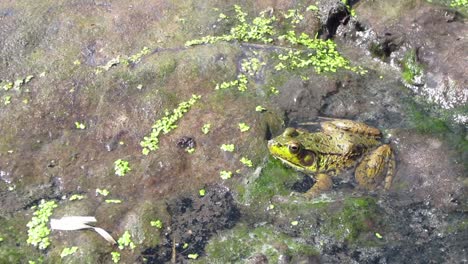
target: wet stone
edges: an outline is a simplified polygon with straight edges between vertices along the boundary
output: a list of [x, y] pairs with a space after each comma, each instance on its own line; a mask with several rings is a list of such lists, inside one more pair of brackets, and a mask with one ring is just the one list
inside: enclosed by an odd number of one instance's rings
[[171, 216], [171, 224], [160, 245], [154, 248], [148, 248], [142, 252], [142, 256], [147, 260], [145, 263], [162, 263], [176, 259], [176, 263], [184, 263], [188, 262], [188, 254], [195, 254], [202, 255], [210, 237], [219, 230], [232, 228], [239, 218], [240, 214], [235, 204], [232, 196], [228, 188], [220, 185], [213, 185], [205, 188], [205, 194], [203, 197], [191, 195], [189, 196], [181, 196], [168, 202], [168, 211]]
[[191, 137], [184, 136], [179, 139], [178, 138], [177, 145], [178, 147], [183, 149], [190, 148], [194, 148], [196, 147], [196, 143], [194, 139]]

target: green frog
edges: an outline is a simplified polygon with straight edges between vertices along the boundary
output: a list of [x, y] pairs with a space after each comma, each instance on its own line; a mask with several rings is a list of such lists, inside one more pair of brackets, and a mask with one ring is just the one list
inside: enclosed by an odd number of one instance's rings
[[287, 165], [314, 177], [317, 183], [305, 194], [312, 197], [332, 187], [332, 176], [336, 176], [344, 169], [355, 167], [354, 175], [359, 187], [369, 190], [373, 190], [382, 185], [387, 190], [391, 187], [395, 166], [395, 158], [390, 145], [380, 143], [381, 133], [379, 129], [357, 121], [337, 119], [320, 123], [321, 131], [311, 132], [298, 128], [288, 128], [279, 136], [268, 141], [268, 147], [271, 154]]

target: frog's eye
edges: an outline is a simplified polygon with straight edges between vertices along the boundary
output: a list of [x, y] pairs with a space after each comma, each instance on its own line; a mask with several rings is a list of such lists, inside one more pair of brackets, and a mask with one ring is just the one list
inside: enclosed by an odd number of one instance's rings
[[292, 143], [289, 143], [288, 147], [290, 152], [294, 154], [300, 153], [299, 152], [301, 149], [301, 145], [299, 143], [295, 142], [290, 142]]
[[295, 128], [289, 127], [288, 129], [287, 127], [283, 133], [283, 136], [288, 137], [294, 137], [298, 135], [298, 134]]

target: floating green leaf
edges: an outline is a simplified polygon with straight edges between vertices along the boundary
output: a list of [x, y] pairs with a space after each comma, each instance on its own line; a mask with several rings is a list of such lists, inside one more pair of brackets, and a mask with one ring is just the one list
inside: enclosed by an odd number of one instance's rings
[[246, 123], [239, 123], [238, 125], [241, 132], [245, 132], [249, 130], [250, 129], [250, 125], [249, 127]]
[[131, 236], [128, 230], [126, 230], [123, 235], [119, 238], [117, 242], [118, 244], [118, 248], [122, 250], [127, 247], [131, 249], [132, 250], [136, 247], [134, 243], [131, 238]]
[[86, 125], [84, 123], [76, 122], [75, 121], [75, 126], [77, 129], [81, 129], [82, 130], [86, 129]]
[[118, 252], [111, 252], [112, 260], [115, 263], [119, 263], [121, 256], [122, 255]]
[[211, 128], [211, 124], [209, 123], [205, 123], [207, 124], [204, 124], [202, 128], [201, 129], [201, 130], [203, 134], [207, 134], [209, 133]]
[[100, 188], [96, 189], [96, 195], [108, 196], [110, 193], [107, 189], [98, 189]]
[[231, 171], [227, 171], [223, 170], [221, 171], [220, 172], [220, 177], [224, 180], [230, 179], [231, 178], [233, 173]]
[[205, 196], [206, 192], [206, 190], [204, 189], [200, 189], [199, 192], [199, 194], [201, 197]]
[[40, 205], [39, 203], [37, 210], [33, 214], [32, 220], [27, 223], [28, 231], [28, 236], [27, 243], [37, 247], [42, 250], [47, 248], [50, 244], [49, 236], [50, 230], [48, 226], [49, 218], [52, 215], [54, 208], [58, 207], [55, 201], [49, 201], [41, 200]]
[[74, 246], [75, 247], [65, 248], [63, 249], [60, 255], [61, 258], [63, 258], [70, 255], [74, 254], [78, 249], [78, 247]]
[[74, 194], [70, 196], [69, 201], [81, 200], [86, 196], [78, 194]]
[[163, 224], [161, 220], [157, 219], [159, 220], [151, 221], [150, 224], [152, 227], [157, 227], [155, 228], [161, 229], [163, 228]]
[[262, 106], [258, 105], [257, 107], [256, 105], [255, 111], [258, 112], [265, 112], [267, 109]]
[[240, 160], [241, 163], [248, 167], [252, 167], [253, 165], [252, 161], [249, 159], [245, 157], [242, 157]]
[[114, 170], [116, 175], [121, 176], [125, 176], [131, 169], [129, 166], [129, 162], [121, 159], [119, 159], [114, 162]]
[[236, 149], [235, 148], [234, 144], [222, 144], [220, 148], [222, 150], [228, 152], [232, 152]]
[[183, 115], [202, 97], [198, 95], [192, 95], [191, 99], [187, 101], [180, 103], [178, 107], [171, 112], [167, 111], [166, 112], [164, 117], [156, 121], [154, 125], [152, 126], [152, 130], [149, 136], [145, 136], [143, 140], [139, 143], [143, 147], [142, 154], [147, 155], [152, 151], [159, 149], [159, 138], [161, 134], [167, 134], [178, 126], [176, 124], [179, 119], [183, 117]]

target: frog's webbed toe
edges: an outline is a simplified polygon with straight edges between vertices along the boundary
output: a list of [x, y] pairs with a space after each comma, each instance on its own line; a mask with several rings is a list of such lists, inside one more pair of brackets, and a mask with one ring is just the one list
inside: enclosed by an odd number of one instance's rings
[[393, 178], [395, 165], [395, 160], [393, 152], [389, 144], [385, 144], [372, 151], [371, 153], [367, 154], [357, 167], [355, 171], [355, 177], [360, 186], [361, 187], [370, 190], [374, 189], [378, 186], [383, 182], [386, 190], [390, 189]]
[[315, 177], [316, 181], [312, 188], [307, 191], [305, 195], [310, 198], [314, 197], [318, 195], [324, 191], [332, 189], [333, 183], [332, 179], [328, 174], [320, 173]]

